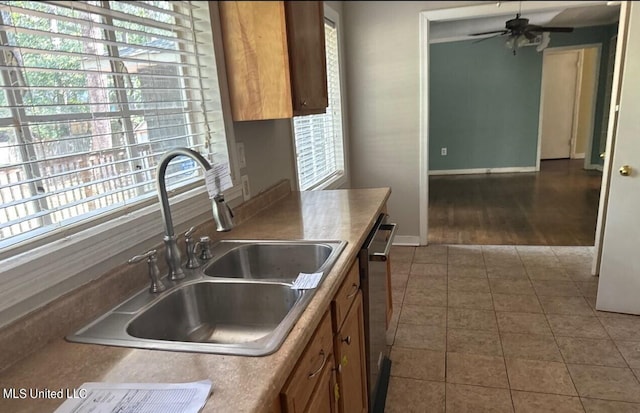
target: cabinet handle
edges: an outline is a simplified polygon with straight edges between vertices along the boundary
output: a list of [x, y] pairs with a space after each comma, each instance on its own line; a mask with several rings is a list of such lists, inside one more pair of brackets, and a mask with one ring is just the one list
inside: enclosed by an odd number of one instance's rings
[[347, 344], [348, 345], [352, 344], [351, 343], [351, 337], [350, 335], [341, 340], [343, 342]]
[[301, 106], [307, 106], [307, 102], [306, 100], [302, 100], [301, 102]]
[[323, 369], [326, 363], [327, 359], [327, 357], [324, 351], [325, 350], [321, 350], [319, 354], [321, 357], [322, 355], [322, 361], [321, 365], [315, 372], [311, 373], [308, 375], [308, 379], [310, 379], [318, 375]]
[[357, 294], [359, 289], [359, 285], [355, 283], [353, 283], [352, 287], [354, 287], [353, 290], [353, 292], [347, 295], [346, 298], [349, 299], [353, 297]]

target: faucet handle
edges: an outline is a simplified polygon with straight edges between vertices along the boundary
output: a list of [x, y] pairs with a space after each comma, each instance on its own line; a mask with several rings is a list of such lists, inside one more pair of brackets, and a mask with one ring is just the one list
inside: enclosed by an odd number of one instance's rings
[[197, 228], [196, 226], [193, 226], [187, 230], [184, 234], [185, 238], [190, 238], [193, 234]]
[[166, 290], [166, 286], [161, 282], [159, 275], [160, 273], [157, 264], [157, 250], [153, 249], [143, 254], [135, 256], [128, 260], [128, 264], [132, 265], [146, 259], [148, 266], [149, 276], [151, 283], [149, 291], [152, 293], [158, 293]]
[[200, 266], [200, 262], [198, 260], [196, 251], [197, 249], [197, 243], [194, 241], [192, 236], [196, 229], [196, 226], [193, 226], [188, 230], [184, 233], [185, 238], [185, 242], [186, 252], [187, 257], [186, 268], [191, 269], [197, 268]]
[[152, 249], [143, 254], [139, 255], [137, 255], [128, 260], [128, 264], [134, 264], [146, 259], [149, 261], [152, 260], [157, 260], [157, 250], [153, 249]]
[[205, 262], [213, 258], [210, 247], [211, 247], [211, 240], [209, 236], [202, 236], [196, 244], [195, 247], [195, 251], [201, 249], [199, 257], [200, 261]]

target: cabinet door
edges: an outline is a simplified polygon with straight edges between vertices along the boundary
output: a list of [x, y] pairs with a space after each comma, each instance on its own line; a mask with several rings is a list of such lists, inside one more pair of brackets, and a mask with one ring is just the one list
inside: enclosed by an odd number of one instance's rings
[[314, 392], [320, 385], [325, 369], [329, 368], [330, 371], [334, 366], [333, 361], [333, 333], [331, 327], [331, 318], [328, 310], [324, 316], [318, 327], [311, 338], [307, 347], [298, 361], [295, 368], [284, 387], [281, 394], [281, 399], [284, 410], [288, 413], [301, 413], [307, 410]]
[[332, 356], [323, 371], [317, 387], [309, 402], [307, 410], [308, 413], [337, 413], [336, 400], [339, 396], [338, 389], [336, 386], [335, 371], [333, 367], [336, 364]]
[[292, 89], [292, 102], [294, 115], [301, 115], [325, 113], [328, 103], [324, 20], [323, 1], [285, 1], [290, 72]]
[[219, 6], [222, 35], [233, 119], [235, 121], [287, 118], [292, 118], [292, 100], [289, 70], [285, 13], [283, 2], [269, 1], [220, 1]]
[[366, 378], [366, 366], [364, 342], [364, 321], [362, 297], [362, 293], [360, 290], [349, 312], [340, 331], [335, 338], [335, 345], [337, 362], [339, 366], [338, 381], [341, 396], [339, 399], [340, 413], [352, 413], [367, 412], [368, 400]]

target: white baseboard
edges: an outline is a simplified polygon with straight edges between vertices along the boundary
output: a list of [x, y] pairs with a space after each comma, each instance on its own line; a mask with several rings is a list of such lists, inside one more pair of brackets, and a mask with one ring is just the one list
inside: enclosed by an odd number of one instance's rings
[[429, 175], [447, 175], [470, 174], [480, 174], [503, 173], [509, 173], [532, 172], [536, 172], [536, 168], [534, 165], [530, 167], [513, 167], [491, 168], [460, 169], [444, 170], [435, 170], [429, 171]]
[[593, 169], [597, 170], [601, 172], [603, 171], [603, 166], [598, 164], [593, 164]]
[[584, 159], [585, 157], [585, 153], [578, 153], [574, 154], [571, 158], [572, 159]]
[[419, 237], [417, 236], [407, 236], [397, 235], [394, 239], [393, 245], [398, 246], [419, 246]]

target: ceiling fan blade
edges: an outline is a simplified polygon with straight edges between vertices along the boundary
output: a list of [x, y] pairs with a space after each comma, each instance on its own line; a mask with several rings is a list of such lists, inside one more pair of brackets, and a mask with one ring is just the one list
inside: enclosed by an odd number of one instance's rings
[[468, 35], [471, 36], [475, 36], [491, 34], [496, 34], [496, 33], [500, 34], [504, 34], [508, 33], [508, 30], [503, 29], [501, 30], [497, 30], [485, 32], [475, 33]]
[[492, 36], [490, 36], [473, 41], [472, 44], [474, 44], [490, 39], [497, 37], [501, 36], [507, 33], [499, 33]]
[[530, 26], [526, 28], [526, 30], [532, 32], [555, 32], [568, 33], [573, 32], [574, 28], [572, 27], [552, 27], [534, 26]]
[[569, 33], [574, 31], [574, 28], [572, 27], [543, 27], [543, 31], [548, 32], [560, 32]]

